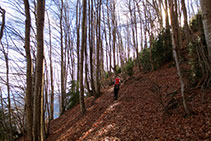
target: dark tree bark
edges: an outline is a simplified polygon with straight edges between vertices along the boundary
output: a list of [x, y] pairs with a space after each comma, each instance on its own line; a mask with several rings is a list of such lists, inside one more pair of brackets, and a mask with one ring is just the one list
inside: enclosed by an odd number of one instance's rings
[[101, 40], [101, 33], [100, 29], [101, 31], [100, 25], [101, 27], [101, 20], [100, 22], [101, 18], [101, 1], [102, 0], [98, 1], [98, 5], [97, 16], [97, 32], [96, 37], [97, 35], [96, 39], [97, 37], [97, 62], [96, 77], [96, 95], [95, 99], [99, 97], [100, 95], [100, 86], [101, 88], [100, 83], [100, 56]]
[[82, 114], [85, 114], [86, 110], [84, 98], [84, 90], [83, 77], [83, 73], [84, 57], [84, 51], [87, 41], [87, 34], [86, 36], [87, 30], [86, 20], [87, 16], [86, 18], [87, 13], [86, 15], [87, 11], [86, 10], [87, 4], [86, 0], [83, 0], [83, 12], [82, 27], [82, 35], [81, 46], [82, 44], [81, 49], [81, 55], [80, 70], [80, 105]]
[[63, 39], [63, 23], [62, 25], [63, 19], [63, 0], [61, 0], [60, 15], [60, 33], [61, 49], [61, 99], [60, 103], [61, 101], [60, 106], [60, 115], [62, 115], [64, 113], [65, 109], [65, 101], [64, 103], [65, 99], [65, 74], [64, 63], [65, 65], [64, 60], [64, 54]]
[[26, 92], [26, 111], [27, 133], [27, 139], [30, 141], [32, 141], [32, 128], [33, 122], [32, 124], [33, 118], [33, 112], [32, 104], [33, 106], [32, 100], [33, 102], [32, 87], [32, 63], [30, 47], [30, 32], [31, 22], [30, 9], [28, 0], [24, 0], [25, 12], [26, 17], [25, 26], [25, 50], [27, 62], [27, 76], [26, 81], [27, 85]]
[[0, 12], [2, 15], [2, 22], [0, 32], [0, 42], [3, 36], [5, 25], [5, 15], [6, 11], [2, 8], [0, 6]]
[[185, 1], [186, 0], [181, 0], [183, 14], [184, 16], [184, 22], [185, 34], [187, 42], [186, 45], [187, 46], [190, 40], [190, 33], [191, 35], [190, 30], [188, 24], [187, 10], [186, 8]]
[[49, 54], [50, 66], [50, 77], [51, 85], [50, 100], [50, 120], [53, 120], [54, 116], [54, 82], [53, 73], [53, 69], [52, 54], [52, 44], [51, 39], [52, 41], [51, 30], [51, 24], [49, 16], [48, 17], [49, 34], [49, 44], [50, 50]]
[[79, 92], [79, 85], [80, 73], [79, 75], [80, 71], [80, 52], [79, 54], [80, 50], [80, 18], [81, 14], [80, 13], [79, 0], [77, 0], [76, 11], [76, 19], [77, 33], [77, 92]]
[[45, 0], [38, 0], [37, 3], [37, 51], [36, 62], [36, 66], [35, 71], [36, 69], [35, 76], [35, 85], [34, 102], [33, 127], [33, 140], [36, 141], [40, 141], [41, 139], [41, 126], [40, 128], [41, 122], [41, 98], [42, 80], [43, 65], [44, 51], [44, 33], [43, 35], [44, 29], [44, 24], [45, 6]]
[[112, 32], [113, 38], [113, 61], [114, 67], [113, 68], [115, 75], [116, 73], [116, 32], [117, 31], [116, 27], [117, 29], [116, 24], [116, 17], [115, 12], [116, 14], [115, 10], [116, 12], [116, 6], [115, 1], [113, 1], [112, 6], [112, 24], [113, 28]]
[[200, 0], [201, 7], [202, 11], [202, 16], [203, 24], [205, 35], [207, 45], [208, 51], [209, 60], [211, 63], [211, 1], [209, 0]]
[[95, 40], [94, 37], [94, 26], [93, 17], [94, 11], [93, 4], [93, 0], [91, 0], [90, 6], [89, 9], [90, 12], [88, 13], [90, 13], [89, 18], [89, 45], [90, 51], [89, 49], [90, 53], [90, 69], [91, 81], [91, 85], [92, 91], [95, 97], [96, 97], [96, 92], [94, 83], [94, 79], [93, 72], [94, 74], [93, 67], [93, 56], [94, 40]]
[[186, 114], [189, 115], [190, 113], [188, 108], [187, 105], [184, 92], [184, 83], [183, 78], [180, 67], [178, 59], [177, 49], [180, 48], [181, 44], [179, 35], [179, 30], [178, 32], [179, 28], [178, 20], [177, 7], [177, 0], [171, 0], [169, 1], [170, 13], [172, 29], [172, 42], [173, 50], [173, 54], [176, 64], [177, 72], [179, 77], [181, 88], [181, 92], [183, 100], [183, 104]]

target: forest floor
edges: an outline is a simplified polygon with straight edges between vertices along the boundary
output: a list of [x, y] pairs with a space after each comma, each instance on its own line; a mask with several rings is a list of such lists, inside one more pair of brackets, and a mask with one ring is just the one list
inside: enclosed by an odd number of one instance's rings
[[[88, 98], [86, 101], [87, 113], [82, 116], [79, 105], [67, 111], [60, 117], [51, 122], [50, 133], [49, 137], [46, 139], [49, 141], [60, 141], [64, 140], [68, 141], [83, 140], [97, 141], [100, 140], [110, 141], [117, 140], [127, 141], [136, 140], [203, 140], [211, 140], [211, 90], [206, 90], [202, 92], [199, 88], [191, 91], [192, 98], [188, 103], [188, 107], [195, 113], [190, 116], [185, 118], [185, 112], [181, 103], [174, 110], [169, 110], [171, 114], [165, 112], [164, 107], [168, 101], [168, 95], [176, 90], [180, 90], [180, 85], [175, 66], [170, 68], [168, 63], [156, 71], [147, 73], [138, 73], [136, 72], [132, 78], [128, 78], [120, 87], [119, 96], [118, 100], [114, 101], [113, 98], [113, 87], [111, 86], [102, 90], [102, 96], [93, 103], [93, 97]], [[179, 92], [176, 97], [181, 99], [181, 95]], [[204, 93], [204, 101], [202, 99]]]

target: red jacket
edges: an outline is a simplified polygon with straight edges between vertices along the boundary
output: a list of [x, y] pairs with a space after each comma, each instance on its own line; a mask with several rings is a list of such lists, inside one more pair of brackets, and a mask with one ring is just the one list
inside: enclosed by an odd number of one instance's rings
[[119, 78], [115, 78], [115, 85], [119, 85], [120, 79]]

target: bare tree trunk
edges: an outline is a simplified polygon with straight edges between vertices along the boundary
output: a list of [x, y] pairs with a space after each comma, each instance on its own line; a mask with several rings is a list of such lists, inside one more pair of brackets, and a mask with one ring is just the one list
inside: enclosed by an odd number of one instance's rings
[[101, 88], [100, 83], [100, 55], [101, 39], [101, 33], [100, 29], [101, 30], [100, 26], [102, 25], [100, 25], [101, 21], [100, 23], [101, 15], [101, 0], [98, 2], [98, 8], [97, 12], [98, 10], [97, 15], [98, 15], [97, 18], [97, 35], [96, 33], [97, 37], [96, 36], [97, 40], [97, 62], [96, 77], [96, 83], [97, 81], [96, 86], [96, 95], [95, 99], [99, 97], [100, 95], [100, 86]]
[[202, 10], [203, 24], [205, 35], [207, 45], [208, 51], [209, 60], [211, 63], [211, 4], [210, 0], [200, 0], [201, 8]]
[[126, 30], [127, 32], [127, 43], [128, 49], [127, 47], [128, 51], [128, 55], [127, 53], [128, 59], [129, 62], [130, 54], [130, 32], [128, 23], [127, 21], [127, 25], [128, 25]]
[[3, 123], [2, 128], [6, 130], [6, 123], [5, 119], [6, 121], [5, 114], [5, 110], [4, 106], [3, 102], [4, 103], [3, 98], [2, 94], [3, 96], [2, 92], [2, 88], [0, 86], [0, 96], [1, 102], [2, 116], [2, 121]]
[[80, 13], [79, 0], [77, 0], [76, 11], [76, 19], [77, 33], [77, 92], [79, 92], [79, 85], [80, 73], [79, 75], [80, 71], [80, 52], [79, 54], [80, 50], [80, 16], [81, 14]]
[[[137, 20], [136, 11], [133, 12], [134, 17], [132, 18], [134, 18], [134, 22], [135, 34], [135, 40], [134, 38], [135, 42], [135, 46], [134, 44], [136, 52], [137, 57], [136, 55], [137, 59], [137, 62], [139, 71], [141, 71], [140, 61], [139, 57], [139, 53], [138, 44], [139, 44], [138, 39], [138, 32], [137, 23], [136, 18]], [[134, 2], [134, 8], [136, 5], [134, 0]]]
[[[41, 91], [41, 110], [40, 123], [41, 121], [40, 125], [41, 135], [40, 134], [41, 138], [41, 141], [44, 141], [45, 137], [45, 120], [44, 116], [45, 118], [44, 103], [44, 92], [45, 80], [44, 67], [43, 67], [42, 74], [42, 80], [41, 84], [42, 82]], [[43, 66], [44, 66], [44, 59], [43, 61]]]
[[178, 58], [177, 51], [176, 51], [181, 45], [179, 39], [180, 39], [179, 36], [179, 28], [177, 11], [177, 1], [175, 0], [171, 0], [169, 1], [170, 13], [172, 29], [172, 42], [173, 50], [173, 54], [176, 64], [176, 66], [180, 82], [181, 88], [181, 92], [183, 100], [183, 104], [186, 114], [189, 115], [190, 113], [188, 108], [187, 105], [184, 92], [184, 85], [183, 78], [181, 72], [179, 63]]
[[60, 32], [61, 48], [61, 96], [60, 111], [60, 115], [62, 115], [64, 113], [65, 109], [65, 103], [64, 105], [65, 97], [65, 87], [64, 84], [65, 86], [64, 78], [65, 80], [64, 76], [65, 78], [64, 62], [64, 58], [63, 43], [63, 23], [62, 25], [63, 19], [63, 0], [61, 0], [60, 15]]
[[85, 46], [85, 79], [87, 90], [90, 96], [91, 94], [92, 96], [92, 93], [90, 89], [88, 78], [88, 72], [89, 74], [88, 65], [88, 56], [87, 47], [87, 43]]
[[49, 33], [49, 43], [50, 51], [49, 55], [50, 63], [50, 75], [51, 85], [50, 100], [50, 119], [48, 120], [53, 120], [54, 118], [54, 83], [53, 74], [53, 70], [52, 55], [52, 45], [51, 38], [52, 40], [51, 31], [51, 25], [49, 16], [48, 15], [48, 19]]
[[3, 36], [5, 25], [5, 15], [6, 11], [2, 8], [0, 6], [0, 12], [2, 15], [2, 20], [0, 32], [0, 42]]
[[90, 49], [90, 69], [91, 81], [91, 85], [94, 96], [96, 97], [96, 92], [94, 83], [94, 79], [93, 72], [94, 74], [93, 67], [93, 49], [94, 43], [93, 45], [94, 41], [94, 29], [93, 25], [94, 27], [93, 23], [94, 25], [93, 18], [94, 11], [93, 8], [93, 0], [91, 0], [90, 9], [89, 28], [89, 39], [90, 47], [89, 45]]
[[113, 60], [114, 68], [113, 68], [115, 75], [116, 73], [116, 17], [115, 13], [116, 9], [116, 5], [115, 1], [113, 1], [112, 6], [112, 23], [113, 29], [112, 33], [113, 37]]
[[142, 14], [140, 10], [140, 8], [137, 1], [136, 2], [136, 6], [138, 10], [140, 23], [140, 30], [141, 38], [140, 36], [141, 40], [140, 43], [141, 41], [141, 50], [143, 50], [143, 29], [142, 16], [141, 17]]
[[83, 53], [84, 55], [84, 49], [86, 45], [86, 40], [87, 42], [86, 37], [87, 37], [86, 35], [87, 31], [86, 20], [87, 16], [86, 18], [87, 9], [86, 8], [87, 4], [86, 0], [83, 0], [83, 13], [82, 28], [82, 35], [81, 46], [82, 44], [81, 49], [81, 57], [80, 72], [80, 105], [82, 114], [85, 114], [86, 110], [84, 98], [84, 92], [83, 77], [83, 70], [84, 58]]
[[168, 0], [165, 0], [165, 9], [164, 7], [165, 15], [166, 16], [165, 19], [166, 28], [167, 30], [170, 29], [169, 21], [169, 17], [168, 6]]
[[43, 35], [44, 29], [44, 24], [45, 6], [45, 1], [43, 0], [44, 1], [39, 0], [38, 2], [37, 0], [37, 49], [36, 66], [35, 81], [35, 85], [34, 104], [34, 112], [33, 117], [34, 115], [33, 122], [33, 129], [34, 127], [33, 134], [33, 140], [36, 141], [40, 141], [41, 139], [41, 134], [40, 127], [41, 123], [40, 119], [41, 115], [41, 98], [42, 80], [43, 61], [44, 55], [44, 33]]
[[24, 0], [25, 12], [26, 16], [25, 29], [25, 49], [27, 61], [27, 76], [26, 84], [27, 82], [26, 95], [26, 113], [27, 131], [27, 139], [30, 141], [32, 141], [32, 128], [33, 114], [32, 110], [33, 111], [32, 107], [33, 103], [32, 104], [33, 99], [32, 90], [32, 62], [30, 48], [30, 30], [31, 24], [30, 9], [28, 0]]
[[190, 33], [191, 35], [190, 30], [188, 24], [187, 10], [186, 8], [185, 1], [186, 0], [181, 0], [183, 14], [184, 16], [184, 21], [185, 33], [187, 41], [187, 45], [186, 43], [187, 46], [190, 40]]
[[[46, 78], [45, 83], [47, 84], [44, 84], [45, 89], [44, 94], [45, 92], [45, 96], [44, 101], [45, 99], [44, 106], [44, 114], [43, 116], [45, 125], [44, 123], [44, 136], [45, 134], [44, 138], [48, 137], [50, 129], [50, 115], [51, 117], [50, 113], [51, 115], [50, 111], [50, 107], [48, 107], [52, 105], [49, 105], [49, 100], [48, 102], [49, 97], [48, 97], [50, 93], [48, 95], [49, 90], [48, 92], [49, 89], [48, 88], [49, 85], [48, 70], [47, 64], [45, 59], [45, 68]], [[48, 115], [48, 119], [46, 121], [45, 116], [46, 115]], [[51, 95], [50, 96], [51, 98]]]

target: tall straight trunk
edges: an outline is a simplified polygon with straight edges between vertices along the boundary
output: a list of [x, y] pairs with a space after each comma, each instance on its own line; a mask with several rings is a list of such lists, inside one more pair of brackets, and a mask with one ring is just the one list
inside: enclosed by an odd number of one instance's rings
[[53, 120], [54, 118], [54, 84], [53, 73], [53, 69], [52, 54], [52, 45], [51, 38], [52, 40], [51, 31], [51, 25], [49, 16], [48, 17], [49, 34], [49, 43], [50, 51], [49, 55], [50, 63], [50, 75], [51, 85], [50, 100], [50, 120]]
[[93, 45], [94, 41], [93, 42], [94, 38], [94, 29], [93, 25], [94, 27], [93, 23], [94, 25], [93, 18], [94, 11], [93, 4], [93, 0], [91, 0], [91, 5], [89, 2], [90, 7], [89, 5], [89, 12], [90, 10], [89, 14], [90, 12], [89, 19], [89, 41], [90, 47], [89, 45], [90, 51], [89, 49], [90, 53], [90, 69], [91, 81], [91, 85], [92, 91], [95, 97], [96, 93], [94, 82], [94, 78], [93, 73], [94, 73], [93, 68], [93, 49], [94, 43]]
[[209, 60], [211, 63], [211, 10], [210, 6], [211, 8], [211, 4], [210, 0], [200, 0], [201, 8], [202, 10], [203, 24], [205, 35], [207, 45], [208, 51]]
[[188, 42], [187, 41], [187, 45], [190, 40], [190, 30], [188, 24], [187, 10], [186, 8], [185, 1], [186, 0], [181, 0], [183, 14], [184, 16], [184, 22], [185, 32], [186, 38]]
[[[105, 12], [103, 7], [102, 11], [103, 15], [103, 19], [104, 23], [103, 21], [104, 26], [104, 30], [103, 28], [105, 38], [106, 50], [106, 55], [105, 53], [106, 57], [106, 63], [107, 73], [109, 71], [108, 62], [108, 42], [106, 28], [106, 24], [105, 20], [106, 22], [105, 16]], [[103, 59], [102, 60], [103, 62]]]
[[115, 60], [116, 56], [116, 24], [115, 11], [116, 11], [115, 8], [115, 1], [113, 1], [112, 6], [112, 23], [113, 29], [112, 33], [113, 37], [113, 62], [114, 68], [113, 67], [114, 70], [115, 75], [116, 73], [116, 58]]
[[[139, 71], [141, 71], [140, 61], [139, 57], [139, 53], [138, 44], [139, 44], [138, 37], [138, 32], [137, 23], [136, 18], [137, 20], [136, 13], [135, 11], [133, 12], [134, 16], [134, 22], [135, 26], [134, 24], [135, 31], [135, 35], [136, 39], [135, 43], [135, 47], [137, 58], [137, 62]], [[135, 1], [134, 4], [135, 6]]]
[[[45, 80], [44, 76], [45, 76], [44, 72], [44, 68], [43, 66], [42, 75], [42, 80], [41, 95], [41, 115], [40, 119], [41, 125], [40, 123], [41, 136], [40, 134], [41, 138], [41, 141], [44, 141], [45, 137], [45, 126], [44, 128], [45, 124], [45, 120], [44, 117], [45, 113], [44, 106], [44, 92]], [[44, 65], [44, 61], [43, 59], [43, 63]]]
[[[145, 20], [144, 18], [145, 22], [144, 33], [144, 41], [145, 41], [144, 45], [144, 49], [148, 48], [147, 47], [147, 22], [146, 21], [148, 20], [147, 17], [146, 9], [147, 11], [146, 6], [144, 6], [144, 14]], [[143, 5], [146, 5], [144, 3], [143, 1]]]
[[97, 37], [97, 62], [96, 77], [96, 94], [97, 92], [95, 99], [99, 97], [100, 95], [100, 86], [101, 88], [100, 83], [100, 56], [101, 40], [101, 33], [100, 29], [101, 30], [100, 26], [102, 25], [100, 25], [101, 21], [100, 23], [101, 17], [101, 0], [98, 2], [98, 8], [97, 12], [98, 10], [97, 15], [98, 15], [97, 18], [97, 35], [96, 33]]
[[24, 0], [25, 12], [26, 17], [25, 26], [25, 50], [27, 62], [27, 68], [26, 81], [27, 85], [26, 92], [26, 97], [25, 101], [26, 105], [26, 114], [27, 138], [30, 141], [32, 141], [32, 128], [33, 114], [32, 110], [33, 111], [32, 107], [33, 103], [32, 104], [33, 99], [32, 90], [32, 62], [30, 48], [30, 36], [31, 18], [30, 13], [29, 9], [30, 9], [28, 0]]
[[107, 13], [107, 20], [109, 35], [109, 48], [110, 46], [109, 53], [109, 63], [110, 65], [109, 70], [111, 73], [112, 65], [112, 55], [111, 51], [112, 53], [111, 39], [111, 31], [110, 20], [109, 7], [109, 2], [108, 4], [109, 0], [106, 1]]
[[80, 71], [80, 105], [82, 114], [85, 114], [86, 110], [84, 98], [84, 92], [83, 77], [83, 70], [84, 58], [83, 53], [84, 55], [84, 51], [86, 44], [87, 39], [86, 41], [87, 34], [86, 36], [87, 32], [86, 19], [87, 18], [86, 15], [87, 15], [86, 12], [87, 14], [86, 8], [87, 4], [86, 0], [83, 0], [83, 12], [82, 27], [82, 35], [81, 46], [82, 44], [81, 49], [81, 56]]
[[168, 6], [168, 0], [165, 0], [165, 9], [164, 7], [165, 14], [165, 18], [166, 28], [167, 30], [170, 29], [169, 21], [169, 17]]
[[150, 36], [150, 59], [152, 71], [154, 71], [154, 67], [152, 57], [152, 53], [153, 43], [154, 37], [153, 32], [154, 24], [153, 26], [152, 16], [150, 12], [149, 14], [150, 20], [150, 24], [149, 28], [151, 28], [151, 33], [148, 29], [148, 33]]
[[127, 47], [128, 51], [128, 55], [127, 53], [128, 59], [129, 62], [130, 54], [130, 34], [129, 25], [127, 21], [127, 29], [126, 27], [127, 35], [127, 43], [128, 49]]
[[40, 119], [41, 115], [41, 98], [42, 80], [43, 61], [44, 55], [44, 33], [43, 35], [44, 28], [44, 24], [45, 6], [45, 0], [41, 0], [37, 1], [37, 51], [36, 64], [35, 83], [34, 103], [33, 126], [33, 140], [36, 141], [40, 141], [41, 139], [41, 134], [40, 127], [41, 123]]
[[77, 88], [77, 92], [79, 92], [79, 85], [80, 73], [79, 75], [80, 71], [80, 52], [79, 54], [80, 50], [80, 6], [79, 8], [80, 4], [79, 6], [79, 0], [77, 0], [76, 11], [76, 19], [77, 33], [77, 86], [76, 84]]
[[177, 5], [177, 0], [171, 0], [169, 1], [170, 13], [172, 29], [172, 42], [173, 50], [173, 54], [176, 64], [177, 72], [179, 77], [181, 88], [181, 92], [183, 100], [183, 104], [186, 114], [189, 115], [190, 113], [188, 108], [187, 105], [184, 92], [184, 83], [183, 78], [180, 67], [178, 59], [177, 50], [181, 45], [179, 34], [179, 26], [178, 22]]
[[92, 96], [92, 93], [90, 89], [88, 78], [88, 72], [89, 74], [88, 65], [88, 54], [87, 50], [88, 52], [87, 48], [87, 44], [85, 44], [85, 80], [87, 88], [87, 90], [90, 96], [91, 94]]
[[61, 48], [61, 99], [60, 103], [61, 101], [60, 106], [60, 114], [61, 116], [64, 112], [65, 108], [64, 100], [65, 102], [65, 86], [64, 86], [65, 84], [64, 79], [65, 75], [64, 72], [65, 74], [64, 65], [64, 56], [63, 41], [63, 23], [62, 25], [63, 19], [63, 0], [61, 0], [60, 19], [60, 32]]
[[140, 30], [141, 38], [140, 36], [141, 40], [140, 43], [141, 41], [141, 50], [143, 50], [143, 27], [142, 18], [142, 14], [140, 10], [140, 8], [137, 1], [136, 2], [136, 6], [138, 10], [139, 17], [140, 23]]
[[[107, 40], [107, 33], [106, 32], [105, 22], [104, 22], [104, 27], [105, 29], [104, 29], [104, 34], [105, 34], [105, 42], [106, 42], [106, 67], [107, 67], [107, 73], [109, 71], [109, 66], [108, 63], [109, 61], [108, 61], [108, 40]], [[102, 59], [102, 60], [104, 60]], [[105, 21], [105, 20], [104, 20]]]
[[[48, 98], [49, 94], [48, 95], [49, 90], [48, 92], [49, 88], [48, 90], [49, 82], [48, 73], [48, 69], [46, 61], [45, 62], [45, 67], [46, 79], [45, 83], [47, 83], [43, 86], [45, 86], [45, 92], [44, 90], [45, 96], [44, 101], [45, 99], [44, 106], [44, 110], [45, 108], [43, 117], [44, 119], [44, 124], [45, 122], [44, 127], [44, 133], [45, 137], [44, 135], [45, 138], [48, 137], [50, 129], [50, 118], [51, 120], [50, 116], [51, 116], [49, 104]], [[48, 120], [45, 119], [45, 115], [48, 115]]]

